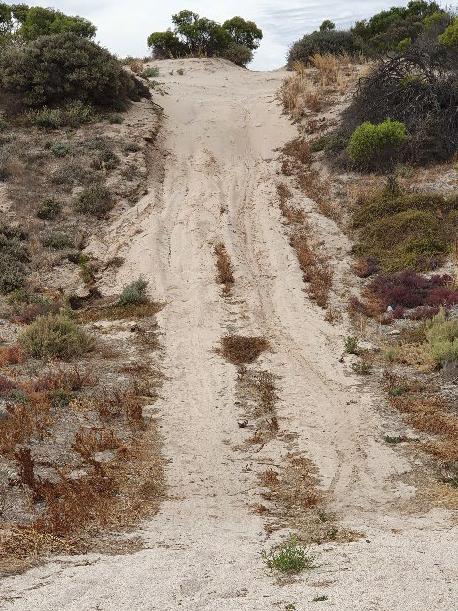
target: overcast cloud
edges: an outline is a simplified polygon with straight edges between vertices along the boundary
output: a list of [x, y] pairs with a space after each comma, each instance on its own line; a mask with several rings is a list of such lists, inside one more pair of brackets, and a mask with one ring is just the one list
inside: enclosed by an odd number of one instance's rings
[[28, 0], [30, 5], [52, 6], [68, 14], [77, 14], [87, 18], [98, 27], [97, 40], [119, 56], [131, 55], [136, 56], [143, 56], [147, 54], [146, 38], [151, 32], [164, 30], [171, 26], [171, 15], [183, 9], [189, 9], [220, 22], [235, 15], [239, 15], [247, 19], [254, 20], [263, 29], [264, 38], [250, 68], [264, 70], [279, 67], [284, 64], [286, 52], [290, 44], [302, 35], [317, 28], [324, 19], [333, 19], [339, 28], [347, 27], [359, 19], [366, 18], [379, 11], [394, 5], [406, 5], [408, 0], [365, 0], [358, 2], [347, 0], [329, 0], [325, 2], [314, 0], [197, 0], [190, 2], [183, 0], [150, 1], [142, 0], [121, 1], [117, 0]]

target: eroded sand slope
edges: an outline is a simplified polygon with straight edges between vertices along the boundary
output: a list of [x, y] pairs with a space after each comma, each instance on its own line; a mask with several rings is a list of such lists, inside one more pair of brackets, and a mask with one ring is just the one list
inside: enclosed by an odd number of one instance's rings
[[[4, 581], [1, 587], [4, 608], [28, 610], [151, 610], [264, 611], [294, 605], [296, 610], [314, 609], [313, 597], [327, 595], [320, 609], [359, 610], [451, 610], [456, 608], [456, 548], [447, 514], [437, 511], [424, 516], [400, 515], [396, 501], [412, 494], [395, 477], [410, 470], [408, 462], [381, 441], [384, 423], [377, 402], [339, 361], [346, 328], [325, 322], [323, 311], [307, 299], [299, 267], [285, 233], [276, 199], [277, 148], [296, 135], [296, 129], [282, 113], [275, 96], [285, 72], [254, 73], [218, 60], [161, 61], [160, 70], [168, 95], [159, 99], [165, 110], [159, 141], [167, 152], [163, 175], [152, 166], [149, 194], [117, 222], [107, 243], [107, 257], [121, 252], [127, 259], [116, 280], [119, 286], [141, 274], [150, 282], [151, 295], [168, 303], [158, 318], [163, 335], [165, 382], [157, 408], [162, 425], [169, 495], [158, 515], [141, 529], [146, 548], [134, 555], [67, 557]], [[329, 503], [343, 521], [366, 536], [346, 545], [328, 544], [317, 550], [316, 569], [292, 583], [280, 586], [266, 571], [259, 554], [285, 533], [267, 538], [262, 518], [249, 509], [259, 496], [256, 474], [263, 464], [278, 464], [291, 448], [281, 437], [257, 453], [235, 448], [246, 439], [246, 432], [236, 424], [240, 415], [235, 399], [236, 370], [213, 351], [225, 333], [263, 335], [270, 340], [273, 350], [261, 358], [263, 367], [280, 377], [278, 411], [281, 430], [296, 434], [292, 449], [305, 453], [319, 468], [323, 489], [329, 492]], [[345, 271], [349, 245], [333, 224], [314, 215], [313, 202], [301, 202], [328, 243], [331, 257]], [[234, 265], [235, 285], [232, 296], [224, 299], [215, 280], [214, 244], [223, 240]]]

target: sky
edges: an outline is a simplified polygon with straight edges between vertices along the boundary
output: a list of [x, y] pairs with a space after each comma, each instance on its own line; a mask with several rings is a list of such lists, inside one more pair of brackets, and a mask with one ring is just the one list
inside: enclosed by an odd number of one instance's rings
[[146, 39], [151, 32], [164, 30], [171, 26], [171, 15], [184, 9], [192, 10], [197, 13], [220, 22], [237, 15], [256, 22], [264, 33], [264, 38], [249, 68], [256, 70], [267, 70], [277, 68], [284, 65], [287, 51], [291, 43], [303, 35], [316, 29], [324, 19], [332, 19], [340, 29], [348, 27], [358, 20], [369, 17], [375, 13], [392, 6], [406, 5], [408, 0], [364, 0], [357, 2], [350, 0], [329, 0], [325, 2], [318, 0], [196, 0], [191, 2], [184, 0], [165, 0], [161, 2], [155, 2], [151, 0], [29, 0], [28, 4], [52, 7], [70, 15], [79, 15], [92, 21], [97, 27], [97, 41], [120, 57], [128, 55], [142, 57], [148, 54]]

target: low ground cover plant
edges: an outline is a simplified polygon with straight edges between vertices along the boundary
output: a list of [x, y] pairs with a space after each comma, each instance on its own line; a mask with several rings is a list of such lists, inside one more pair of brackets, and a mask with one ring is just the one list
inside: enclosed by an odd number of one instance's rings
[[111, 210], [114, 204], [111, 192], [103, 183], [93, 183], [84, 189], [79, 196], [75, 203], [75, 207], [78, 212], [98, 217], [103, 217]]
[[391, 272], [406, 270], [426, 271], [437, 267], [444, 261], [446, 256], [452, 249], [458, 228], [458, 199], [456, 195], [446, 196], [435, 193], [404, 193], [396, 187], [388, 187], [366, 199], [355, 207], [352, 214], [352, 224], [357, 234], [357, 242], [354, 250], [357, 255], [375, 260], [382, 271]]
[[264, 337], [257, 337], [233, 335], [229, 335], [222, 338], [221, 341], [220, 354], [227, 360], [233, 364], [238, 365], [246, 364], [254, 362], [263, 352], [269, 349], [269, 343]]

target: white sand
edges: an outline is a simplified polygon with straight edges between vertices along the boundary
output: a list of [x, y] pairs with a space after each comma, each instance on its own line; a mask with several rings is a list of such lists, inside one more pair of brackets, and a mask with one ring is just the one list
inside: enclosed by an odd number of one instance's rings
[[[286, 236], [275, 197], [276, 149], [297, 133], [274, 99], [284, 72], [253, 73], [213, 59], [160, 62], [161, 75], [170, 94], [158, 100], [165, 108], [163, 143], [167, 151], [164, 181], [152, 175], [150, 193], [118, 222], [112, 233], [111, 250], [115, 254], [121, 241], [127, 245], [125, 266], [120, 270], [119, 285], [141, 274], [149, 280], [152, 295], [169, 302], [159, 317], [165, 349], [164, 370], [168, 377], [159, 401], [170, 498], [163, 503], [159, 514], [144, 526], [145, 549], [130, 556], [84, 556], [59, 559], [21, 575], [5, 579], [0, 589], [5, 609], [69, 611], [110, 610], [268, 611], [294, 604], [296, 609], [451, 611], [458, 608], [456, 535], [444, 510], [422, 516], [402, 515], [396, 507], [397, 500], [414, 493], [394, 477], [410, 470], [409, 461], [382, 441], [384, 423], [376, 399], [359, 388], [357, 381], [339, 361], [345, 329], [325, 322], [324, 313], [307, 299], [297, 261]], [[259, 553], [273, 544], [264, 531], [262, 518], [250, 511], [248, 505], [259, 501], [256, 479], [260, 461], [278, 464], [289, 448], [279, 438], [258, 455], [233, 449], [248, 436], [238, 425], [239, 412], [234, 400], [235, 369], [212, 351], [226, 332], [266, 335], [274, 349], [260, 360], [262, 365], [280, 376], [278, 411], [281, 430], [299, 434], [295, 447], [310, 457], [319, 468], [324, 488], [332, 493], [332, 505], [346, 523], [365, 533], [366, 537], [347, 545], [328, 544], [317, 549], [316, 568], [289, 585], [279, 585], [264, 569]], [[236, 282], [233, 298], [225, 301], [215, 283], [213, 244], [221, 239], [226, 245], [234, 266]], [[334, 227], [328, 237], [336, 260], [344, 258], [349, 246]], [[327, 595], [329, 600], [312, 604], [313, 597]], [[330, 222], [317, 220], [321, 230], [327, 230]], [[181, 77], [175, 71], [182, 66], [186, 72]]]

